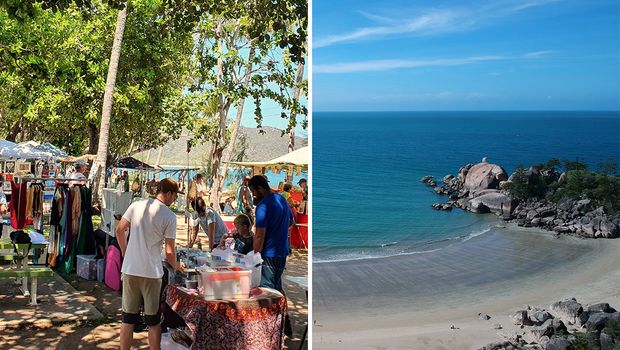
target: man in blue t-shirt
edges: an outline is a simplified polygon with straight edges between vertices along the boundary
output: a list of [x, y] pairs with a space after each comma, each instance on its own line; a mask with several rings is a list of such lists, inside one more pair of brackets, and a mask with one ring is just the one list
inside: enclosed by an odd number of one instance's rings
[[[288, 202], [285, 198], [271, 190], [266, 179], [261, 174], [251, 178], [248, 184], [254, 198], [255, 210], [255, 224], [256, 228], [253, 245], [254, 252], [260, 252], [264, 261], [262, 266], [261, 287], [276, 289], [284, 295], [281, 278], [286, 264], [286, 260], [289, 250], [288, 228], [292, 224], [294, 219]], [[287, 315], [285, 323], [285, 334], [291, 337], [290, 322]]]

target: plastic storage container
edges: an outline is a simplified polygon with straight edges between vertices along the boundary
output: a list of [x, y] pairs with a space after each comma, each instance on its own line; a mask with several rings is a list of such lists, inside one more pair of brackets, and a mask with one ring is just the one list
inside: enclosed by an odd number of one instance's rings
[[100, 259], [96, 260], [97, 272], [97, 280], [101, 282], [104, 281], [105, 271], [105, 258]]
[[85, 279], [90, 280], [97, 280], [97, 260], [95, 259], [95, 255], [77, 255], [77, 275]]
[[198, 280], [199, 289], [206, 299], [241, 299], [249, 297], [251, 286], [251, 279], [252, 271], [248, 270], [234, 270], [226, 268], [221, 268], [217, 269], [212, 269], [201, 271]]

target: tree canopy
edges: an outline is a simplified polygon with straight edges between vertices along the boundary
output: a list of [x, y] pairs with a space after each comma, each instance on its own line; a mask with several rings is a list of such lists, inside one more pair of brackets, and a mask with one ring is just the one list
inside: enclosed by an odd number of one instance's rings
[[[0, 58], [0, 109], [3, 137], [14, 140], [18, 138], [48, 141], [74, 154], [95, 151], [108, 62], [117, 10], [105, 4], [92, 2], [88, 10], [91, 15], [83, 16], [85, 10], [73, 4], [62, 11], [44, 10], [39, 3], [33, 3], [34, 15], [23, 19], [14, 19], [5, 12], [0, 10], [0, 43], [2, 50]], [[118, 155], [126, 153], [131, 139], [146, 146], [158, 146], [171, 137], [178, 137], [184, 121], [170, 105], [181, 95], [189, 79], [190, 56], [193, 44], [191, 34], [173, 30], [166, 25], [159, 12], [161, 4], [151, 1], [133, 1], [129, 9], [128, 23], [123, 46], [123, 59], [119, 66], [111, 136], [111, 153]]]
[[[295, 79], [296, 64], [304, 61], [307, 30], [307, 2], [300, 0], [274, 1], [256, 0], [245, 2], [222, 0], [214, 1], [132, 0], [127, 3], [128, 14], [115, 90], [110, 137], [110, 153], [113, 157], [128, 154], [131, 142], [144, 148], [157, 147], [171, 138], [177, 138], [184, 126], [194, 131], [197, 141], [213, 141], [220, 137], [220, 145], [228, 144], [230, 132], [221, 129], [229, 125], [228, 108], [244, 103], [246, 98], [253, 100], [256, 107], [254, 113], [259, 127], [262, 122], [261, 101], [266, 98], [272, 99], [293, 115], [300, 115], [302, 126], [307, 126], [307, 109], [292, 98], [290, 91], [299, 84]], [[96, 149], [105, 81], [117, 13], [124, 5], [124, 1], [106, 0], [33, 0], [21, 1], [1, 0], [0, 5], [0, 98], [0, 137], [16, 141], [33, 139], [50, 142], [73, 154], [94, 153]], [[211, 113], [215, 99], [218, 112], [225, 106], [224, 114]], [[289, 129], [297, 124], [297, 118], [290, 118]], [[251, 59], [248, 54], [251, 46], [256, 52]], [[249, 76], [249, 81], [244, 84], [244, 76]], [[283, 112], [284, 119], [291, 117]], [[247, 72], [248, 63], [253, 67]]]

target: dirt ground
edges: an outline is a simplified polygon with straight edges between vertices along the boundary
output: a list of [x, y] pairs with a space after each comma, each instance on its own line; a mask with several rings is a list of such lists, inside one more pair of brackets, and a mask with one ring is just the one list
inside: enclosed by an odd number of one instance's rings
[[[60, 323], [39, 323], [32, 325], [17, 327], [6, 327], [0, 330], [0, 349], [22, 350], [33, 349], [119, 349], [119, 334], [121, 322], [121, 298], [120, 293], [112, 291], [103, 282], [89, 281], [80, 278], [74, 274], [61, 276], [77, 290], [79, 294], [101, 312], [103, 318], [93, 321], [72, 321]], [[284, 280], [284, 286], [288, 299], [289, 314], [292, 322], [293, 330], [293, 337], [285, 340], [285, 349], [298, 349], [304, 331], [307, 325], [308, 315], [308, 304], [306, 290], [296, 284]], [[295, 250], [288, 260], [285, 275], [294, 276], [308, 276], [307, 254], [306, 250]], [[134, 333], [134, 349], [148, 349], [147, 331]], [[182, 216], [179, 216], [179, 223], [177, 227], [177, 240], [179, 245], [185, 244], [187, 235]], [[205, 236], [202, 231], [199, 236], [206, 242]], [[303, 344], [307, 349], [307, 338]]]

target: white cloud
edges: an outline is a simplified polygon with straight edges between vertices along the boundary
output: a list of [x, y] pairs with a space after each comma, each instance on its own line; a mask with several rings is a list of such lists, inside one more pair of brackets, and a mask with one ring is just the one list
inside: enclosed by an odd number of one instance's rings
[[476, 56], [460, 58], [444, 58], [420, 60], [399, 60], [395, 59], [375, 60], [342, 63], [326, 64], [315, 64], [313, 67], [313, 73], [318, 74], [332, 74], [394, 70], [398, 69], [415, 68], [437, 66], [458, 66], [490, 61], [512, 60], [516, 60], [540, 58], [554, 51], [536, 51], [517, 56], [490, 55], [482, 56]]
[[543, 51], [538, 51], [527, 53], [522, 56], [525, 58], [539, 58], [543, 56], [546, 56], [555, 52], [556, 51], [549, 50], [545, 50]]
[[383, 38], [400, 35], [428, 35], [469, 30], [488, 23], [498, 18], [506, 17], [526, 9], [544, 5], [560, 0], [533, 0], [527, 1], [509, 0], [494, 1], [486, 5], [467, 8], [435, 9], [418, 10], [416, 15], [405, 16], [401, 14], [411, 12], [399, 10], [397, 15], [391, 17], [359, 11], [362, 15], [380, 25], [356, 29], [349, 32], [315, 38], [313, 42], [313, 48], [319, 48], [341, 43]]

